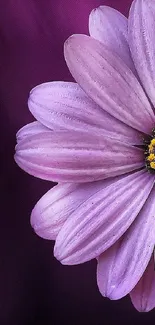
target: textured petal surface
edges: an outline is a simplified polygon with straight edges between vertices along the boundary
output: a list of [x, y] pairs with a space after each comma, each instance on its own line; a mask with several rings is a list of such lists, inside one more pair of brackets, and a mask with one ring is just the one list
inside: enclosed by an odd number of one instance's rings
[[[155, 200], [155, 189], [152, 190], [147, 200], [139, 214], [134, 222], [129, 229], [124, 235], [120, 241], [106, 252], [101, 255], [98, 260], [97, 279], [99, 288], [102, 295], [110, 298], [111, 299], [120, 299], [131, 291], [135, 286], [141, 277], [145, 270], [151, 257], [152, 253], [155, 243], [155, 239], [154, 235], [155, 231], [155, 208], [154, 204]], [[155, 178], [150, 175], [150, 181], [149, 185], [153, 186], [152, 181]], [[144, 195], [146, 199], [148, 197], [149, 191], [144, 190]]]
[[28, 103], [30, 111], [35, 117], [35, 118], [48, 127], [57, 130], [76, 130], [98, 134], [104, 134], [105, 136], [112, 137], [121, 141], [133, 144], [140, 144], [142, 141], [142, 134], [113, 117], [101, 108], [91, 99], [84, 92], [76, 83], [68, 82], [50, 82], [39, 85], [31, 91]]
[[147, 266], [146, 270], [138, 283], [135, 287], [131, 292], [130, 294], [131, 300], [135, 308], [140, 312], [147, 312], [151, 310], [155, 307], [155, 264], [153, 256], [150, 261], [148, 266]]
[[65, 42], [65, 58], [72, 75], [79, 84], [94, 101], [109, 113], [132, 127], [146, 133], [150, 133], [152, 128], [154, 127], [155, 119], [154, 114], [143, 90], [136, 78], [132, 72], [119, 57], [112, 53], [108, 48], [98, 41], [90, 37], [83, 35], [73, 35]]
[[110, 7], [106, 6], [100, 6], [92, 11], [89, 18], [89, 28], [90, 36], [91, 36], [98, 40], [102, 42], [109, 47], [109, 49], [115, 52], [126, 64], [135, 74], [135, 69], [131, 56], [128, 43], [128, 33], [127, 29], [128, 25], [128, 21], [126, 17], [116, 10]]
[[122, 179], [100, 191], [85, 202], [70, 216], [60, 231], [56, 240], [55, 251], [55, 256], [64, 264], [75, 264], [82, 263], [98, 256], [116, 242], [132, 223], [143, 206], [152, 187], [152, 178], [146, 171], [139, 171]]
[[41, 133], [44, 132], [51, 132], [51, 130], [46, 127], [39, 122], [38, 121], [34, 121], [34, 122], [28, 124], [23, 127], [18, 131], [16, 135], [17, 141], [18, 142], [32, 135], [36, 135]]
[[112, 139], [94, 135], [78, 132], [66, 132], [44, 132], [41, 134], [28, 137], [24, 140], [18, 143], [16, 147], [16, 152], [15, 159], [18, 165], [27, 172], [37, 177], [49, 180], [61, 182], [63, 181], [68, 182], [86, 182], [105, 179], [106, 178], [120, 175], [141, 167], [144, 166], [144, 158], [143, 151], [138, 148], [129, 146], [120, 142], [112, 141]]
[[155, 59], [155, 44], [154, 40], [155, 24], [155, 0], [137, 0], [132, 3], [129, 18], [129, 43], [132, 55], [138, 74], [145, 89], [154, 106], [155, 106], [155, 63], [154, 65]]
[[37, 234], [41, 237], [47, 239], [51, 239], [55, 240], [57, 236], [63, 225], [70, 215], [84, 202], [91, 196], [95, 193], [111, 184], [115, 182], [119, 178], [118, 177], [106, 180], [97, 182], [81, 184], [59, 184], [47, 192], [38, 202], [34, 208], [31, 215], [31, 224]]

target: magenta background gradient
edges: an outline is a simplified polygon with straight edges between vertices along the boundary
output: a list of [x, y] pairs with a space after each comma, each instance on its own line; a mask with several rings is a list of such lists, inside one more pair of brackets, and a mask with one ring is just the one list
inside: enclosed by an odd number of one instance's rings
[[63, 266], [53, 258], [53, 242], [43, 240], [35, 235], [32, 230], [29, 222], [31, 210], [37, 201], [53, 184], [32, 177], [23, 172], [15, 163], [13, 158], [15, 142], [15, 135], [18, 129], [33, 119], [27, 108], [27, 101], [29, 90], [38, 84], [46, 81], [61, 80], [68, 81], [72, 79], [63, 57], [63, 42], [73, 33], [88, 33], [88, 15], [93, 8], [103, 4], [111, 6], [121, 11], [127, 15], [131, 0], [116, 0], [110, 1], [86, 0], [1, 0], [0, 7], [0, 101], [1, 141], [0, 151], [1, 173], [0, 181], [1, 189], [0, 242], [0, 325], [29, 325], [33, 324], [42, 325], [101, 325], [109, 325], [117, 323], [122, 324], [127, 323], [131, 324], [154, 323], [155, 311], [145, 314], [140, 314], [133, 309], [129, 298], [114, 302], [104, 298], [99, 294], [96, 283], [96, 264], [95, 260], [85, 264], [71, 267]]

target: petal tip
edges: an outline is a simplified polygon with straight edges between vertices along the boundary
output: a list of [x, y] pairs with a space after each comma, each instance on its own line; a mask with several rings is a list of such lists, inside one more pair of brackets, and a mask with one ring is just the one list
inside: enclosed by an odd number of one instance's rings
[[[56, 244], [55, 244], [53, 253], [55, 258], [60, 262], [62, 261], [61, 256], [60, 250], [58, 248]], [[63, 264], [63, 263], [62, 262], [62, 264]]]
[[91, 37], [88, 36], [83, 34], [75, 34], [71, 35], [65, 42], [64, 45], [64, 49], [65, 49], [69, 47], [70, 47], [75, 44], [76, 45], [80, 45], [80, 41], [81, 41], [87, 38], [87, 39]]
[[69, 46], [73, 41], [74, 43], [74, 40], [77, 34], [72, 34], [74, 35], [69, 36], [66, 40], [64, 44], [64, 48], [65, 47]]

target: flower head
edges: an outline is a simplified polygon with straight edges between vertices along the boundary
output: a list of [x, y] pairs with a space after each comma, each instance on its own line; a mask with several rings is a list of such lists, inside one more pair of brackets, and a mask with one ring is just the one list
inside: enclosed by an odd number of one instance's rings
[[155, 189], [154, 185], [155, 177], [155, 116], [154, 112], [155, 102], [155, 46], [154, 42], [155, 20], [155, 7], [154, 0], [136, 0], [132, 4], [128, 21], [122, 14], [111, 8], [102, 6], [92, 11], [89, 20], [89, 26], [90, 36], [82, 35], [73, 35], [66, 42], [64, 48], [65, 59], [76, 83], [62, 82], [50, 82], [37, 86], [31, 91], [28, 103], [31, 112], [37, 120], [22, 128], [17, 134], [17, 142], [15, 159], [18, 165], [31, 175], [52, 181], [61, 182], [42, 197], [33, 209], [31, 217], [31, 223], [36, 233], [44, 238], [55, 240], [54, 254], [61, 263], [71, 265], [85, 262], [97, 257], [97, 280], [100, 292], [111, 299], [119, 299], [130, 293], [133, 304], [140, 311], [148, 311], [155, 307], [155, 277], [153, 255], [155, 243]]

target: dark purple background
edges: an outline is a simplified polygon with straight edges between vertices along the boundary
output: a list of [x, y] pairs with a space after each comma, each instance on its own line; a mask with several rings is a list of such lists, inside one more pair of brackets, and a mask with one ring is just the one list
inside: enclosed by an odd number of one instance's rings
[[37, 201], [53, 184], [31, 177], [19, 169], [14, 162], [13, 158], [15, 142], [15, 134], [20, 127], [33, 120], [27, 108], [27, 100], [30, 89], [41, 82], [56, 80], [72, 80], [63, 58], [63, 44], [67, 37], [74, 33], [88, 33], [88, 17], [91, 10], [104, 3], [122, 11], [127, 14], [131, 1], [123, 0], [104, 1], [94, 0], [1, 0], [0, 5], [0, 64], [1, 136], [0, 156], [1, 160], [1, 175], [0, 180], [1, 184], [0, 251], [0, 325], [22, 325], [29, 324], [46, 325], [50, 324], [77, 325], [109, 325], [117, 323], [124, 324], [129, 320], [129, 324], [146, 323], [153, 324], [155, 312], [147, 314], [140, 314], [134, 310], [128, 298], [114, 302], [105, 299], [99, 294], [96, 283], [96, 262], [92, 261], [82, 265], [71, 267], [63, 266], [53, 258], [53, 242], [46, 241], [39, 238], [32, 231], [29, 221], [31, 210]]

